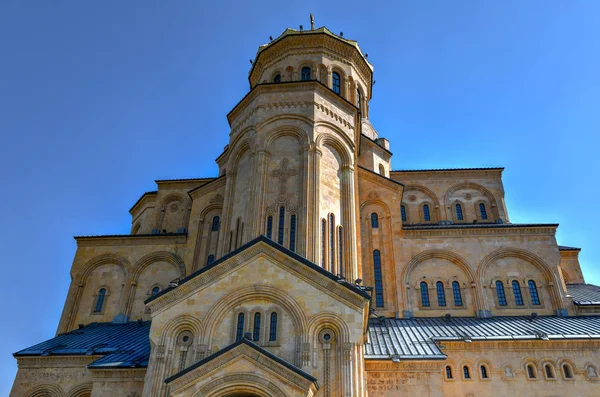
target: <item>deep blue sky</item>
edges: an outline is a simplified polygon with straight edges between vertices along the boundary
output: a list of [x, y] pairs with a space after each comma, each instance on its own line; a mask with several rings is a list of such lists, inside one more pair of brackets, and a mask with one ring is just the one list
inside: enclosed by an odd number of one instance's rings
[[144, 191], [155, 189], [154, 179], [215, 176], [215, 159], [227, 142], [228, 126], [225, 115], [248, 90], [247, 73], [258, 46], [288, 27], [309, 26], [309, 12], [315, 13], [317, 26], [324, 25], [357, 41], [375, 67], [374, 97], [371, 103], [371, 119], [381, 136], [391, 139], [394, 169], [452, 167], [505, 166], [504, 183], [511, 222], [559, 222], [558, 243], [583, 247], [580, 259], [588, 282], [600, 283], [596, 262], [600, 252], [595, 202], [600, 195], [597, 135], [600, 131], [600, 1], [531, 1], [382, 1], [329, 3], [305, 1], [298, 2], [102, 1], [4, 1], [0, 3], [0, 174], [3, 184], [0, 200], [4, 222], [0, 233], [2, 277], [0, 340], [0, 395], [8, 395], [17, 368], [11, 353], [54, 335], [70, 281], [69, 271], [76, 247], [73, 235], [129, 233], [130, 225], [128, 210]]

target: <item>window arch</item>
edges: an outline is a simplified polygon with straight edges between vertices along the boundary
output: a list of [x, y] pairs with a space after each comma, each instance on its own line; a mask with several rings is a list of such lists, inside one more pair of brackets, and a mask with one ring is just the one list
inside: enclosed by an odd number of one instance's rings
[[498, 280], [495, 284], [496, 284], [496, 292], [498, 300], [499, 305], [502, 306], [507, 306], [507, 302], [503, 282]]
[[512, 285], [513, 293], [515, 300], [515, 304], [521, 306], [524, 304], [521, 291], [519, 282], [517, 280], [513, 280], [511, 284]]
[[236, 340], [240, 340], [243, 338], [244, 334], [244, 328], [245, 314], [243, 313], [239, 313], [237, 319], [236, 338]]
[[587, 364], [589, 365], [586, 366], [586, 370], [588, 378], [597, 378], [598, 376], [598, 372], [595, 366]]
[[401, 205], [401, 220], [404, 222], [408, 221], [407, 220], [407, 214], [405, 205]]
[[154, 286], [151, 291], [151, 296], [153, 296], [157, 295], [160, 291], [160, 287], [156, 286]]
[[489, 379], [489, 376], [487, 368], [485, 365], [481, 365], [480, 368], [481, 378], [484, 379]]
[[423, 208], [423, 213], [424, 221], [428, 222], [431, 221], [430, 210], [429, 206], [428, 204], [424, 204], [422, 208]]
[[463, 214], [462, 207], [461, 205], [457, 203], [455, 206], [456, 212], [456, 217], [458, 221], [462, 221], [463, 219]]
[[207, 259], [207, 266], [211, 265], [214, 261], [215, 260], [215, 256], [212, 254], [210, 254]]
[[422, 282], [420, 283], [421, 301], [421, 305], [424, 307], [429, 307], [430, 305], [429, 295], [428, 290], [428, 286], [426, 282]]
[[443, 282], [439, 281], [436, 284], [437, 297], [438, 301], [438, 306], [443, 307], [447, 306], [446, 305], [445, 292]]
[[486, 208], [484, 203], [480, 203], [479, 206], [479, 210], [481, 219], [483, 220], [487, 220], [487, 213]]
[[544, 367], [546, 379], [555, 379], [553, 367], [549, 364], [545, 364]]
[[527, 374], [529, 379], [535, 379], [537, 378], [535, 368], [533, 364], [527, 364], [526, 368], [527, 370]]
[[454, 303], [455, 306], [462, 306], [463, 304], [461, 293], [460, 285], [458, 281], [453, 281], [452, 284]]
[[293, 214], [290, 219], [290, 236], [289, 247], [292, 252], [295, 252], [296, 238], [296, 216], [297, 215]]
[[285, 207], [281, 206], [279, 210], [279, 216], [278, 237], [278, 244], [283, 245], [284, 240], [284, 236], [285, 216]]
[[385, 167], [381, 164], [379, 164], [378, 168], [379, 170], [379, 174], [385, 177], [386, 176], [385, 171]]
[[332, 89], [336, 94], [340, 95], [341, 93], [341, 79], [339, 73], [335, 72], [333, 72], [332, 75]]
[[212, 220], [211, 229], [211, 231], [218, 231], [219, 229], [220, 221], [220, 217], [218, 216], [214, 216]]
[[253, 341], [259, 341], [260, 337], [261, 318], [261, 314], [257, 311], [254, 315], [253, 334]]
[[529, 280], [528, 283], [529, 291], [532, 305], [540, 305], [540, 301], [538, 293], [536, 284], [534, 280]]
[[280, 83], [281, 81], [281, 76], [279, 73], [274, 76], [273, 81], [275, 83]]
[[105, 289], [107, 288], [101, 288], [98, 292], [97, 296], [96, 303], [94, 310], [95, 313], [102, 313], [106, 295], [107, 290]]
[[301, 69], [301, 80], [303, 81], [307, 81], [311, 79], [311, 68], [306, 66]]
[[469, 367], [466, 365], [464, 366], [463, 367], [463, 375], [464, 379], [471, 379]]
[[573, 371], [570, 365], [565, 363], [565, 364], [562, 365], [563, 374], [565, 379], [573, 379]]
[[449, 379], [453, 379], [452, 368], [450, 366], [446, 366], [445, 368], [446, 378]]
[[273, 218], [270, 214], [267, 219], [267, 228], [266, 232], [267, 234], [267, 238], [272, 239], [273, 220]]
[[276, 312], [272, 312], [270, 316], [269, 340], [270, 341], [276, 341], [277, 339], [277, 314]]
[[384, 307], [383, 281], [382, 280], [381, 257], [380, 250], [373, 250], [374, 273], [376, 298], [376, 307]]
[[371, 216], [371, 227], [373, 228], [377, 228], [379, 227], [378, 214], [376, 213], [372, 213]]

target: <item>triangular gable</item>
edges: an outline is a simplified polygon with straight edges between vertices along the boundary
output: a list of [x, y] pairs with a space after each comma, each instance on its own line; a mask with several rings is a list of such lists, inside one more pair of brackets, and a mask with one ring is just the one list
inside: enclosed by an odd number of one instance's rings
[[[290, 387], [309, 395], [314, 394], [318, 389], [318, 383], [316, 378], [260, 347], [247, 339], [242, 339], [168, 378], [165, 381], [174, 393], [193, 387], [197, 389], [194, 393], [205, 388], [209, 388], [215, 371], [219, 372], [220, 376], [242, 378], [243, 373], [239, 373], [233, 368], [228, 371], [227, 367], [232, 367], [235, 362], [241, 359], [245, 360], [258, 370], [260, 368], [271, 374], [270, 384], [274, 387]], [[249, 372], [245, 374], [252, 376]]]

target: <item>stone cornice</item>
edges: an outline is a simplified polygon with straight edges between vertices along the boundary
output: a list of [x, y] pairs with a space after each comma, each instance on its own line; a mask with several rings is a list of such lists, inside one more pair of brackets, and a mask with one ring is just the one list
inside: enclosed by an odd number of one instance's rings
[[385, 177], [358, 165], [358, 174], [359, 180], [364, 179], [369, 181], [380, 185], [398, 192], [402, 192], [404, 188], [402, 184], [394, 180]]
[[137, 382], [143, 382], [146, 374], [147, 368], [141, 368], [135, 369], [131, 368], [99, 369], [90, 368], [92, 375], [93, 380], [99, 380], [115, 382], [121, 382], [119, 381], [128, 382], [132, 381]]
[[211, 177], [207, 178], [197, 178], [183, 179], [161, 180], [157, 180], [154, 182], [159, 186], [159, 190], [188, 189], [193, 189], [211, 182], [217, 178]]
[[16, 357], [19, 369], [32, 368], [83, 368], [102, 357], [101, 355], [79, 356], [41, 356], [18, 356]]
[[457, 238], [477, 236], [514, 236], [531, 235], [554, 236], [558, 225], [514, 225], [485, 225], [485, 227], [474, 227], [471, 225], [455, 225], [427, 227], [419, 228], [403, 227], [404, 234], [404, 238], [409, 239], [440, 237], [453, 237]]
[[176, 288], [163, 290], [150, 300], [146, 300], [146, 305], [150, 308], [153, 315], [157, 314], [192, 295], [198, 290], [204, 288], [218, 280], [239, 266], [250, 261], [256, 257], [266, 256], [274, 260], [274, 262], [284, 270], [307, 282], [316, 288], [338, 300], [358, 310], [362, 310], [365, 305], [365, 298], [353, 292], [346, 287], [288, 256], [261, 241], [260, 241], [224, 260], [216, 262], [211, 268], [206, 268], [197, 274], [193, 274]]
[[443, 347], [443, 352], [464, 351], [481, 351], [483, 347], [484, 350], [515, 351], [543, 351], [554, 350], [589, 351], [595, 348], [600, 348], [600, 340], [596, 339], [587, 339], [552, 339], [548, 341], [542, 340], [534, 340], [530, 339], [526, 340], [513, 339], [509, 340], [473, 340], [469, 343], [462, 341], [450, 341], [444, 340], [439, 342]]
[[140, 206], [141, 207], [147, 203], [150, 203], [155, 202], [158, 191], [149, 191], [149, 192], [145, 192], [138, 200], [130, 209], [129, 211], [131, 215], [135, 215], [134, 214]]
[[224, 187], [226, 183], [226, 174], [220, 177], [215, 179], [208, 183], [191, 190], [188, 193], [189, 197], [193, 200], [197, 199], [201, 197], [205, 194], [209, 192], [213, 192], [216, 190]]
[[74, 239], [76, 240], [78, 247], [107, 246], [121, 246], [144, 245], [162, 245], [185, 244], [187, 240], [187, 234], [179, 234], [172, 233], [168, 234], [135, 235], [117, 235], [95, 236], [75, 236]]
[[365, 359], [365, 367], [367, 372], [439, 372], [444, 364], [444, 360], [406, 360], [395, 363], [388, 359], [384, 360]]

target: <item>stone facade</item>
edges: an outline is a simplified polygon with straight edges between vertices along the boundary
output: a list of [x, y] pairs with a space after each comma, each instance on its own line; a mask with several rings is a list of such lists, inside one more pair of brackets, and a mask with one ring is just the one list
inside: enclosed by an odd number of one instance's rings
[[577, 260], [578, 249], [561, 249], [555, 240], [556, 225], [510, 224], [501, 177], [503, 168], [393, 171], [389, 141], [379, 135], [368, 119], [373, 69], [356, 44], [323, 28], [304, 31], [286, 30], [278, 39], [260, 47], [249, 76], [251, 91], [227, 115], [231, 130], [229, 144], [217, 159], [219, 177], [157, 181], [157, 191], [145, 193], [131, 209], [131, 235], [76, 237], [78, 247], [71, 270], [72, 280], [57, 334], [74, 333], [91, 323], [152, 320], [149, 336], [151, 351], [143, 365], [94, 368], [90, 366], [101, 354], [55, 356], [50, 349], [33, 357], [16, 354], [19, 366], [11, 396], [324, 396], [512, 396], [599, 395], [600, 329], [587, 329], [585, 334], [562, 340], [449, 340], [438, 343], [445, 356], [404, 360], [391, 355], [382, 361], [365, 354], [370, 319], [453, 317], [492, 318], [502, 316], [588, 316], [600, 313], [596, 304], [580, 310], [568, 292], [568, 283], [585, 283]]

